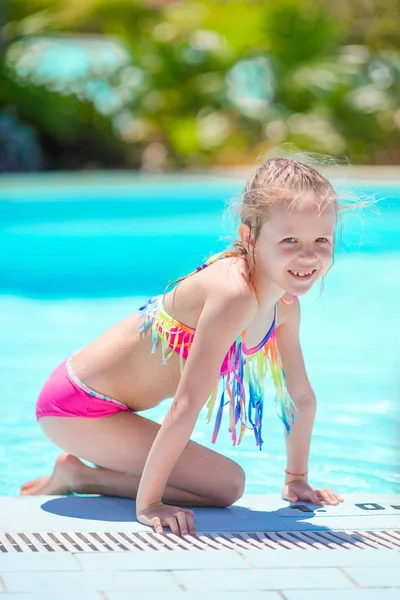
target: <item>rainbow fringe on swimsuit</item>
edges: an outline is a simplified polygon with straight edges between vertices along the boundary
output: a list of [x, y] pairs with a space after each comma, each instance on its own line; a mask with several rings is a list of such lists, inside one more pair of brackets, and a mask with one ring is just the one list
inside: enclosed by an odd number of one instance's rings
[[[294, 423], [294, 414], [292, 409], [297, 411], [296, 407], [287, 390], [285, 377], [276, 344], [275, 328], [269, 339], [261, 350], [252, 355], [244, 355], [242, 348], [242, 337], [238, 338], [229, 351], [228, 370], [227, 374], [222, 376], [222, 383], [223, 389], [219, 401], [212, 439], [212, 443], [216, 442], [225, 405], [229, 404], [229, 431], [231, 435], [233, 445], [240, 445], [246, 429], [253, 429], [256, 443], [261, 451], [263, 442], [262, 435], [262, 423], [264, 399], [264, 390], [267, 373], [270, 372], [276, 391], [275, 400], [277, 413], [286, 428], [286, 435], [289, 435], [291, 427]], [[218, 383], [217, 381], [206, 404], [208, 410], [206, 419], [208, 424], [211, 421], [218, 394]], [[239, 432], [236, 429], [240, 420]], [[227, 394], [228, 400], [224, 401]]]

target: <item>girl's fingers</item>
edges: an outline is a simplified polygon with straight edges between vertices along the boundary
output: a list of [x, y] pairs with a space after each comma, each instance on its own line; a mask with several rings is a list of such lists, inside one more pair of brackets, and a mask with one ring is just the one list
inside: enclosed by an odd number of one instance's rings
[[[307, 501], [321, 506], [325, 504], [336, 505], [345, 500], [331, 489], [325, 488], [321, 490], [317, 489], [313, 486], [309, 486], [310, 490], [309, 489], [305, 496], [301, 495], [303, 501]], [[282, 493], [282, 499], [292, 502], [295, 500], [288, 494]]]
[[310, 502], [311, 502], [317, 505], [322, 505], [323, 503], [321, 499], [320, 499], [318, 495], [315, 495], [310, 497]]
[[334, 504], [334, 505], [338, 503], [338, 501], [335, 494], [332, 490], [328, 489], [324, 489], [320, 491], [322, 499], [325, 501], [329, 504]]
[[333, 499], [338, 502], [343, 502], [344, 500], [341, 496], [332, 490], [330, 489], [326, 490], [328, 491]]
[[181, 511], [177, 513], [176, 518], [179, 526], [179, 530], [177, 534], [178, 535], [182, 534], [186, 534], [188, 533], [188, 529], [187, 518], [189, 518], [189, 515], [182, 511]]
[[189, 515], [194, 516], [194, 511], [189, 509], [180, 509], [184, 512]]
[[186, 519], [188, 527], [188, 530], [191, 535], [196, 535], [194, 520], [194, 511], [192, 510], [186, 509], [182, 509], [183, 511], [186, 515]]
[[335, 494], [331, 491], [333, 490], [326, 490], [327, 501], [332, 504], [336, 504], [338, 503], [338, 499], [337, 499]]
[[158, 517], [154, 517], [156, 518], [153, 518], [150, 524], [154, 527], [156, 533], [163, 533], [163, 527], [162, 527], [160, 519]]
[[189, 532], [190, 535], [196, 535], [196, 531], [193, 517], [191, 515], [187, 515], [186, 519], [187, 521]]
[[[178, 525], [178, 522], [176, 517], [171, 517], [166, 521], [171, 530], [172, 533], [178, 536], [180, 536], [180, 529]], [[177, 516], [178, 518], [179, 516], [179, 512]]]

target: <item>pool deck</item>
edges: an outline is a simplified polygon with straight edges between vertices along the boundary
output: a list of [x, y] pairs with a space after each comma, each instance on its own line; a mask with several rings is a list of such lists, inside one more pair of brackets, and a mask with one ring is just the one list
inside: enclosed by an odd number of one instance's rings
[[332, 600], [340, 595], [340, 600], [400, 600], [400, 494], [359, 493], [345, 495], [345, 501], [337, 506], [318, 506], [301, 502], [290, 505], [277, 495], [245, 495], [231, 507], [225, 509], [195, 508], [196, 535], [179, 538], [171, 534], [155, 535], [152, 529], [135, 521], [135, 504], [133, 500], [100, 496], [66, 496], [0, 497], [0, 600], [38, 600], [53, 599], [118, 600], [161, 596], [168, 599], [179, 597], [217, 599], [233, 596], [237, 600], [251, 596], [272, 600]]

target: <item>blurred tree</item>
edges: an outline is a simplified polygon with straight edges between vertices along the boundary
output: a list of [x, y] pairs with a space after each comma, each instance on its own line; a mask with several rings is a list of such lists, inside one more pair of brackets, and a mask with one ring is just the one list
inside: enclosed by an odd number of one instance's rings
[[[142, 167], [151, 170], [252, 162], [271, 147], [284, 142], [291, 142], [303, 148], [335, 155], [347, 154], [353, 162], [397, 162], [400, 157], [400, 109], [399, 105], [400, 55], [396, 25], [400, 12], [397, 0], [382, 0], [378, 3], [362, 0], [355, 3], [305, 0], [256, 1], [190, 0], [183, 1], [159, 0], [16, 0], [8, 4], [7, 23], [2, 29], [8, 46], [0, 76], [0, 104], [14, 106], [19, 117], [36, 128], [50, 166], [62, 168], [93, 165]], [[63, 71], [55, 67], [54, 78], [37, 80], [38, 67], [31, 68], [25, 58], [39, 52], [34, 40], [46, 39], [54, 44], [65, 38], [65, 32], [75, 35], [75, 45], [88, 53], [88, 40], [117, 41], [130, 60], [112, 66], [97, 49], [99, 61], [76, 80], [80, 83], [61, 88], [57, 81]], [[60, 53], [60, 68], [68, 55], [66, 45]], [[55, 161], [55, 154], [66, 158]]]

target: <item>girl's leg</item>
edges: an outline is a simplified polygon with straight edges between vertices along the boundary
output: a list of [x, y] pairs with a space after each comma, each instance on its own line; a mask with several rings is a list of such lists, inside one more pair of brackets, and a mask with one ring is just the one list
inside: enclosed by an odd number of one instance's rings
[[[89, 467], [72, 454], [64, 453], [58, 457], [51, 476], [40, 477], [35, 480], [25, 483], [21, 488], [20, 495], [60, 495], [69, 493], [94, 494], [131, 498], [136, 498], [140, 477], [133, 475], [100, 467], [93, 468]], [[177, 498], [187, 506], [217, 506], [217, 502], [193, 493], [167, 484], [162, 499], [164, 503], [174, 504], [179, 502]]]
[[[34, 493], [56, 494], [71, 491], [109, 495], [118, 495], [135, 498], [145, 463], [155, 438], [160, 428], [158, 424], [137, 414], [122, 411], [113, 415], [100, 418], [78, 418], [44, 417], [39, 422], [46, 436], [53, 442], [72, 456], [62, 455], [59, 459], [52, 476], [46, 481], [46, 485], [32, 488]], [[170, 476], [163, 498], [165, 502], [195, 506], [228, 506], [243, 495], [245, 476], [239, 464], [190, 440], [178, 460]], [[102, 468], [94, 470], [80, 462], [76, 457], [80, 457]]]

